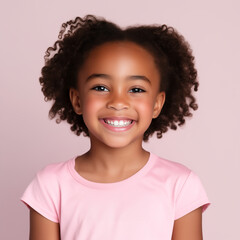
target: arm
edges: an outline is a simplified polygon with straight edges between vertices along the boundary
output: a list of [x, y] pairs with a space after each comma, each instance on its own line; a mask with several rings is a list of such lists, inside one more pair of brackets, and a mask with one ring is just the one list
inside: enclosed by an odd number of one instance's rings
[[30, 240], [60, 240], [60, 231], [59, 224], [51, 221], [44, 217], [34, 210], [35, 209], [30, 208]]
[[203, 239], [202, 232], [202, 207], [200, 207], [180, 218], [176, 220], [175, 219], [173, 230], [172, 240], [201, 240]]

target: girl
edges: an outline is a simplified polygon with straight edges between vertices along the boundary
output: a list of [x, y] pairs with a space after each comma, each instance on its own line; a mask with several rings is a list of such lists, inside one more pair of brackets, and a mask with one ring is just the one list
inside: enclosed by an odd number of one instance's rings
[[57, 123], [65, 119], [71, 126], [71, 130], [78, 135], [82, 133], [90, 138], [91, 147], [88, 152], [65, 161], [47, 166], [39, 172], [26, 189], [21, 199], [30, 208], [30, 240], [60, 240], [141, 240], [202, 240], [202, 213], [210, 204], [200, 180], [194, 172], [181, 164], [161, 158], [142, 148], [142, 141], [147, 141], [155, 131], [159, 139], [168, 128], [175, 129], [184, 123], [186, 117], [191, 116], [190, 109], [197, 110], [197, 104], [191, 92], [198, 90], [197, 73], [189, 45], [177, 31], [165, 25], [133, 26], [124, 30], [115, 24], [88, 14], [83, 18], [78, 17], [74, 20], [63, 24], [59, 36], [53, 47], [47, 48], [44, 65], [40, 81], [45, 99], [54, 101], [48, 116], [52, 118], [58, 115]]

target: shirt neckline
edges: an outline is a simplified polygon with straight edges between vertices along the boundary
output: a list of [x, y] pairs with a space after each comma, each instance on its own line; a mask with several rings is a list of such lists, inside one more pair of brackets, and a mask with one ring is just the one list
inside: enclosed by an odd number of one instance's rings
[[152, 166], [154, 162], [154, 154], [150, 152], [149, 151], [150, 154], [147, 163], [138, 171], [134, 174], [127, 178], [123, 180], [115, 182], [107, 183], [96, 182], [88, 180], [80, 175], [75, 169], [75, 159], [78, 157], [76, 156], [68, 161], [68, 167], [71, 174], [74, 179], [78, 182], [88, 187], [93, 188], [102, 189], [106, 189], [118, 187], [125, 185], [125, 184], [134, 182], [138, 179], [145, 175], [150, 169]]

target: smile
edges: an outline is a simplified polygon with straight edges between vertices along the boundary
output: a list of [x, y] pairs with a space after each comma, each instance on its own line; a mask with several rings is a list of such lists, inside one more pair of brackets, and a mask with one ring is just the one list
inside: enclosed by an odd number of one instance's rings
[[132, 125], [133, 120], [112, 120], [104, 119], [104, 122], [111, 126], [116, 127], [125, 127], [130, 125], [131, 123]]
[[102, 123], [104, 127], [113, 132], [122, 132], [127, 131], [131, 129], [135, 123], [135, 121], [130, 119], [125, 118], [121, 119], [111, 118], [103, 118], [98, 120]]

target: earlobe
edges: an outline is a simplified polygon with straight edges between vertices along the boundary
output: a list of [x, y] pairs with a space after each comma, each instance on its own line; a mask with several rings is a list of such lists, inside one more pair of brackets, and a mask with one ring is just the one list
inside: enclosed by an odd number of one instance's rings
[[165, 92], [160, 92], [157, 96], [153, 111], [153, 118], [157, 118], [159, 115], [161, 111], [165, 101]]
[[70, 88], [69, 93], [70, 100], [74, 110], [76, 114], [81, 115], [82, 113], [80, 99], [79, 93], [76, 89], [72, 88]]

